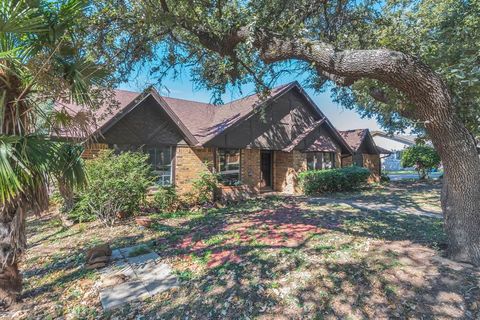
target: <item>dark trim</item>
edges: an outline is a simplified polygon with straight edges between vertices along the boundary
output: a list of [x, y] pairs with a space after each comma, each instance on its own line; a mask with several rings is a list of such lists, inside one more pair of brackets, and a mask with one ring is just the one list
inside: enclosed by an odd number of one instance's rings
[[[104, 135], [109, 129], [133, 110], [150, 96], [152, 96], [162, 109], [165, 111], [172, 121], [184, 136], [186, 141], [193, 147], [199, 143], [178, 117], [172, 110], [169, 105], [165, 102], [154, 88], [150, 90], [140, 94], [135, 98], [126, 106], [118, 113], [92, 134], [92, 136], [97, 134]], [[142, 98], [138, 100], [139, 96]]]
[[262, 154], [269, 154], [270, 156], [270, 179], [270, 185], [268, 186], [260, 187], [263, 188], [271, 188], [273, 191], [274, 186], [274, 182], [273, 180], [274, 176], [273, 172], [274, 168], [274, 151], [272, 150], [260, 150], [260, 164], [259, 162], [260, 168], [260, 172], [262, 176]]
[[291, 152], [296, 146], [304, 140], [313, 132], [326, 121], [326, 118], [322, 118], [322, 119], [314, 123], [313, 123], [311, 127], [306, 129], [303, 133], [293, 140], [290, 145], [283, 149], [281, 150], [287, 152]]
[[[148, 97], [149, 93], [148, 92], [144, 92], [142, 93], [141, 93], [136, 97], [121, 110], [118, 112], [110, 119], [103, 125], [94, 132], [91, 136], [98, 134], [103, 135], [107, 131], [130, 112], [143, 101]], [[136, 99], [140, 98], [140, 100]]]
[[159, 104], [167, 113], [170, 117], [171, 119], [177, 126], [184, 135], [187, 141], [188, 142], [189, 142], [191, 146], [196, 146], [200, 143], [199, 142], [192, 134], [183, 123], [180, 119], [173, 111], [169, 105], [165, 101], [158, 93], [154, 88], [151, 90], [151, 94], [154, 98]]
[[[248, 120], [249, 118], [253, 116], [258, 108], [263, 105], [266, 104], [271, 101], [279, 98], [284, 94], [290, 90], [292, 88], [298, 83], [296, 81], [287, 85], [274, 95], [261, 102], [260, 104], [254, 107], [252, 105], [252, 110], [243, 116], [237, 119], [231, 124], [221, 132], [211, 138], [203, 143], [203, 146], [207, 144], [217, 137], [224, 133], [228, 130], [230, 130], [236, 127], [244, 121]], [[243, 99], [247, 97], [242, 98]]]
[[176, 179], [176, 175], [177, 157], [177, 146], [171, 146], [172, 149], [174, 154], [173, 154], [171, 166], [172, 167], [171, 178], [171, 185], [174, 186], [175, 186]]

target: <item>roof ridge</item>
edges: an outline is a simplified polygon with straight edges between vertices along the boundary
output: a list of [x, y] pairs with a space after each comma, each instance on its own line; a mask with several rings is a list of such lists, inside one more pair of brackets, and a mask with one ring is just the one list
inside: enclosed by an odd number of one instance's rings
[[[219, 106], [223, 107], [238, 101], [244, 100], [251, 97], [255, 96], [259, 94], [260, 93], [256, 92], [249, 95], [236, 99], [230, 101]], [[298, 81], [291, 81], [291, 82], [273, 87], [269, 90], [271, 91], [285, 88], [297, 82]]]
[[362, 131], [368, 131], [366, 130], [370, 131], [369, 130], [368, 128], [360, 128], [356, 129], [352, 129], [344, 130], [339, 130], [339, 132], [347, 132]]
[[112, 89], [115, 91], [121, 91], [131, 93], [141, 94], [144, 91], [135, 91], [123, 89], [117, 88]]
[[172, 97], [160, 95], [163, 98], [179, 100], [184, 101], [196, 103], [201, 104], [212, 106], [216, 106], [214, 104], [210, 103], [202, 102], [200, 101], [187, 99], [181, 98]]

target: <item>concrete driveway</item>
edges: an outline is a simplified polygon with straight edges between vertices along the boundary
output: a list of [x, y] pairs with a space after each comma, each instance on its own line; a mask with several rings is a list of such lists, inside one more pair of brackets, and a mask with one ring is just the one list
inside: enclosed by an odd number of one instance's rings
[[[418, 180], [419, 178], [418, 174], [414, 173], [416, 174], [405, 173], [407, 174], [387, 174], [391, 181], [398, 181], [403, 180], [414, 179]], [[439, 172], [433, 172], [435, 173], [430, 173], [429, 176], [430, 178], [435, 180], [439, 178], [443, 173]]]

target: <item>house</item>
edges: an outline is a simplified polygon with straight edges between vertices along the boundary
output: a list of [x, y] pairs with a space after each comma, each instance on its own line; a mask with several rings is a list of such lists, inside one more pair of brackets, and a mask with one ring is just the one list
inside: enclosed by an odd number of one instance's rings
[[340, 131], [339, 133], [344, 139], [353, 151], [353, 155], [344, 157], [342, 159], [342, 166], [355, 165], [368, 168], [373, 174], [372, 176], [373, 180], [378, 180], [381, 175], [381, 163], [380, 154], [388, 151], [378, 147], [375, 143], [369, 129], [353, 129], [355, 130]]
[[415, 145], [415, 140], [418, 138], [414, 135], [391, 135], [384, 132], [378, 131], [373, 131], [372, 136], [376, 145], [383, 150], [386, 150], [381, 152], [382, 169], [388, 171], [395, 171], [413, 169], [411, 168], [404, 168], [401, 164], [402, 151], [410, 146]]
[[[84, 153], [84, 157], [94, 157], [100, 149], [113, 148], [118, 151], [131, 150], [141, 150], [149, 154], [160, 185], [175, 185], [180, 194], [191, 190], [192, 182], [204, 171], [218, 172], [224, 193], [257, 193], [266, 190], [289, 193], [299, 193], [297, 176], [300, 171], [311, 169], [321, 169], [341, 167], [343, 158], [353, 156], [354, 151], [296, 81], [272, 89], [266, 98], [255, 94], [221, 105], [215, 105], [160, 96], [154, 88], [141, 94], [122, 90], [114, 91], [119, 105], [113, 112], [103, 105], [91, 117], [96, 120], [91, 124], [96, 140]], [[56, 107], [72, 114], [89, 113], [86, 109], [80, 106], [69, 104]]]

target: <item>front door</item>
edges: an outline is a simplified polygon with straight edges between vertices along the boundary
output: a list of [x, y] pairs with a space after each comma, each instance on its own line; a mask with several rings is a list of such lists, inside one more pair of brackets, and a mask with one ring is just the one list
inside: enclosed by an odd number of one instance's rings
[[270, 151], [261, 151], [260, 167], [261, 169], [261, 187], [264, 188], [271, 188], [272, 186], [272, 152]]

